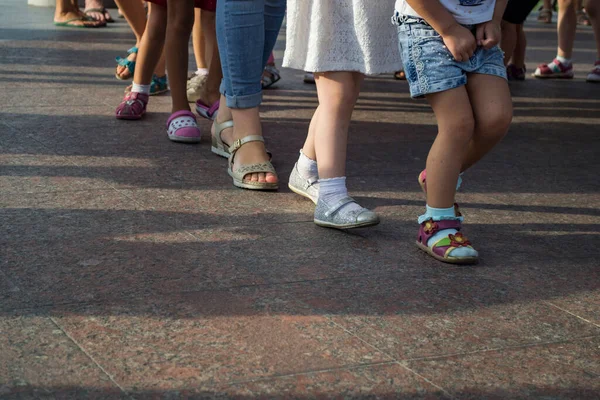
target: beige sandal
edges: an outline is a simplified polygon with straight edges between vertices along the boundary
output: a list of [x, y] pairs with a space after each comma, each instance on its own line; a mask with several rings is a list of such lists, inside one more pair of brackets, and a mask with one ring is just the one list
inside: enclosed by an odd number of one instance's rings
[[264, 137], [257, 135], [250, 135], [240, 139], [236, 140], [228, 150], [230, 154], [228, 172], [233, 179], [233, 184], [237, 187], [254, 190], [278, 190], [278, 183], [274, 183], [249, 181], [244, 181], [245, 176], [252, 173], [271, 173], [276, 176], [278, 175], [270, 161], [255, 164], [243, 165], [234, 170], [233, 167], [235, 154], [244, 144], [255, 141], [264, 142]]
[[217, 123], [216, 120], [213, 123], [214, 131], [211, 135], [212, 141], [211, 151], [216, 154], [222, 157], [229, 158], [230, 154], [229, 147], [227, 144], [222, 141], [221, 136], [222, 131], [228, 128], [233, 128], [234, 124], [232, 120], [225, 121], [222, 123]]

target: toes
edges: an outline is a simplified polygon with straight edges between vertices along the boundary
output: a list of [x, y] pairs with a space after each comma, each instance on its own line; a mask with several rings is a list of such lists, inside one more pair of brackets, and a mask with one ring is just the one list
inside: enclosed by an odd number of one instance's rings
[[259, 173], [258, 176], [258, 180], [260, 183], [264, 183], [266, 182], [265, 175], [267, 174], [263, 173]]
[[278, 181], [277, 176], [271, 173], [267, 173], [265, 179], [266, 182], [269, 183], [277, 183]]

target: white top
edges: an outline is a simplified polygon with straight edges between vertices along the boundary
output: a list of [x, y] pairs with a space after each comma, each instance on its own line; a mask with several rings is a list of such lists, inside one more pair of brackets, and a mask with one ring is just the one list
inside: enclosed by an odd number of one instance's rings
[[369, 75], [373, 75], [401, 70], [401, 59], [399, 51], [397, 28], [392, 25], [390, 16], [395, 0], [287, 0], [287, 10], [286, 49], [282, 66], [312, 72], [341, 71], [356, 71]]
[[[496, 0], [438, 0], [453, 16], [458, 23], [470, 25], [478, 24], [490, 21], [493, 17]], [[396, 0], [395, 9], [402, 15], [421, 17], [407, 2], [406, 0]]]

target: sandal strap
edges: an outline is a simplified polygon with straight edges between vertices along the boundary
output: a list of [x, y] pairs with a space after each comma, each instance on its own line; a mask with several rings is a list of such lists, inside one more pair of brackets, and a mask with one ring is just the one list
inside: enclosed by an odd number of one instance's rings
[[134, 46], [128, 50], [127, 51], [128, 54], [136, 53], [137, 55], [138, 51], [138, 47]]
[[354, 203], [356, 202], [352, 197], [348, 196], [343, 198], [331, 207], [324, 213], [326, 217], [329, 217], [338, 212], [341, 208], [350, 203]]
[[264, 143], [265, 141], [263, 137], [264, 136], [256, 135], [249, 135], [237, 140], [229, 147], [228, 151], [232, 154], [233, 154], [242, 146], [247, 143], [252, 142], [258, 141]]
[[225, 121], [221, 123], [217, 123], [215, 119], [214, 123], [215, 131], [215, 135], [219, 142], [221, 142], [224, 146], [225, 148], [225, 144], [222, 140], [221, 135], [222, 131], [228, 128], [233, 128], [234, 124], [233, 120], [231, 120]]

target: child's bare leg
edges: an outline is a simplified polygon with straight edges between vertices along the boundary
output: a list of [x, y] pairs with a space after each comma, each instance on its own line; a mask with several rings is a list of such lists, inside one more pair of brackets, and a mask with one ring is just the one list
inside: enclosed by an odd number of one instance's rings
[[[346, 156], [348, 131], [353, 109], [359, 94], [362, 75], [357, 73], [349, 72], [329, 72], [325, 73], [316, 73], [315, 77], [319, 101], [318, 120], [314, 128], [315, 152], [319, 167], [319, 176], [323, 179], [345, 176]], [[361, 75], [357, 80], [354, 75]]]
[[526, 35], [524, 31], [523, 24], [516, 25], [517, 34], [517, 38], [516, 45], [512, 54], [512, 63], [518, 68], [525, 68], [525, 58], [527, 43]]
[[172, 101], [172, 113], [183, 110], [189, 110], [186, 89], [188, 61], [188, 44], [194, 22], [193, 5], [193, 0], [178, 0], [169, 2], [168, 11], [168, 21], [166, 33], [165, 49], [167, 69], [169, 72], [169, 77]]
[[154, 74], [159, 77], [162, 77], [166, 75], [166, 64], [165, 53], [164, 48], [163, 50], [160, 57], [155, 69], [154, 70]]
[[512, 102], [508, 85], [504, 79], [496, 76], [480, 74], [470, 74], [468, 77], [467, 90], [471, 103], [475, 120], [475, 131], [462, 164], [461, 171], [465, 171], [486, 155], [506, 134], [512, 120]]
[[203, 38], [204, 46], [204, 56], [206, 68], [210, 69], [211, 64], [213, 57], [214, 59], [215, 48], [217, 44], [216, 33], [216, 13], [208, 11], [202, 10], [201, 15], [202, 34]]
[[215, 37], [215, 42], [213, 48], [213, 53], [211, 59], [208, 76], [205, 83], [200, 90], [200, 99], [206, 106], [211, 106], [220, 99], [220, 95], [219, 88], [223, 77], [219, 52]]
[[208, 69], [208, 64], [206, 54], [212, 54], [207, 52], [205, 46], [204, 27], [202, 23], [202, 15], [204, 12], [199, 8], [194, 8], [194, 22], [192, 34], [192, 40], [194, 53], [197, 69]]
[[142, 37], [140, 45], [134, 77], [134, 83], [141, 85], [149, 85], [152, 79], [152, 75], [162, 55], [165, 41], [165, 36], [167, 21], [167, 8], [153, 3], [149, 3], [150, 11], [147, 27]]
[[466, 87], [460, 87], [446, 91], [427, 95], [427, 99], [432, 107], [438, 122], [438, 134], [432, 146], [428, 156], [426, 165], [427, 175], [427, 204], [431, 207], [443, 209], [453, 207], [458, 178], [469, 144], [473, 137], [475, 124], [473, 111]]
[[558, 32], [558, 56], [563, 57], [566, 59], [571, 59], [572, 57], [573, 48], [577, 25], [576, 14], [576, 5], [574, 0], [559, 0], [558, 22], [557, 26]]
[[585, 6], [588, 15], [593, 29], [596, 43], [597, 55], [597, 60], [600, 60], [600, 0], [587, 0]]
[[501, 47], [504, 53], [504, 66], [508, 65], [514, 52], [517, 45], [517, 39], [518, 41], [517, 32], [517, 25], [506, 21], [502, 21], [502, 34]]

